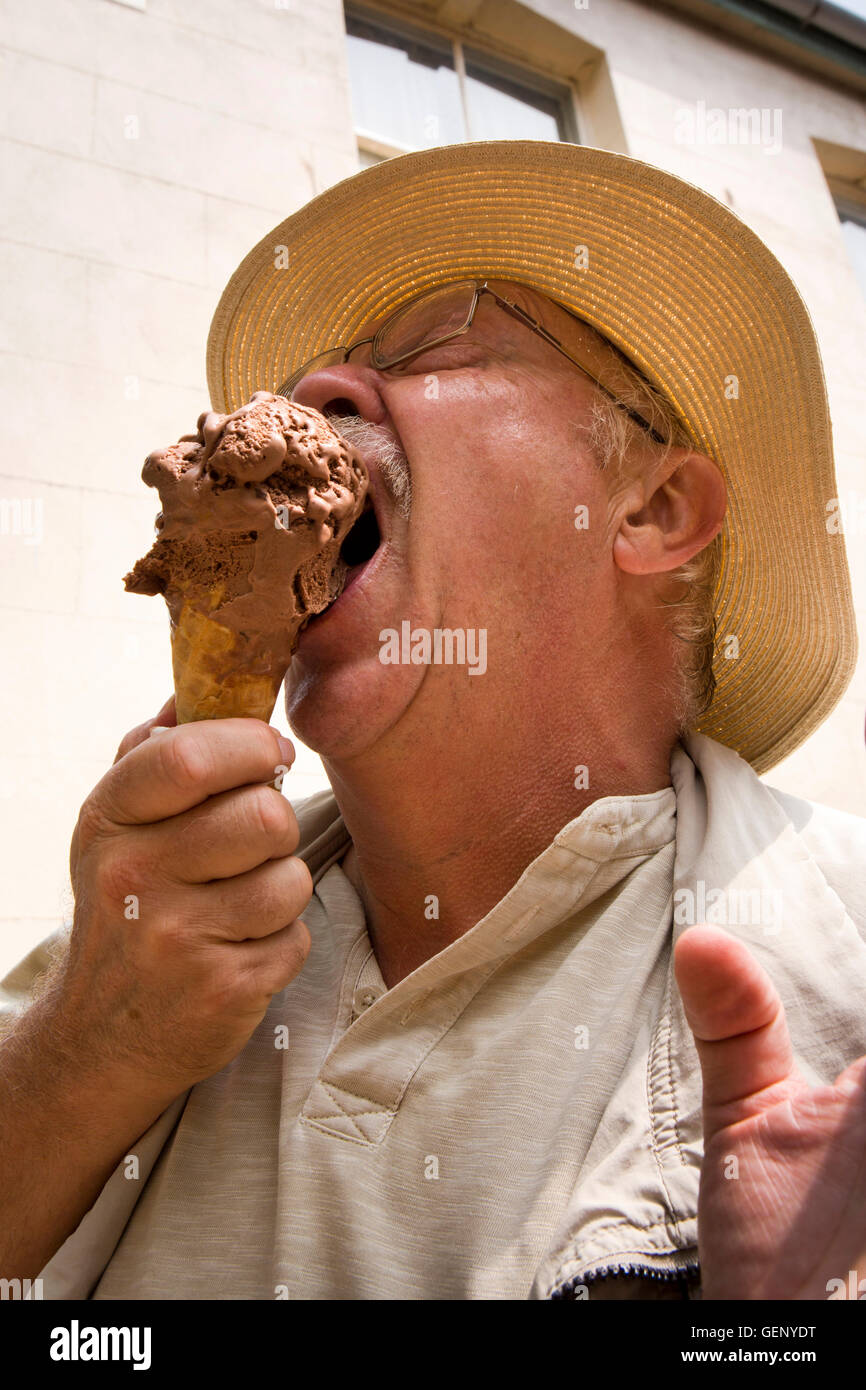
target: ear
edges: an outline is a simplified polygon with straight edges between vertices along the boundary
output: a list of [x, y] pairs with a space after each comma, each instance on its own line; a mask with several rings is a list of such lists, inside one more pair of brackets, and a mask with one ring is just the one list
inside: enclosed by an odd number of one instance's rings
[[632, 574], [658, 573], [675, 569], [706, 547], [722, 528], [726, 507], [726, 486], [720, 469], [710, 458], [679, 446], [671, 450], [660, 468], [635, 481], [622, 499], [620, 523], [613, 541], [613, 557], [620, 570]]

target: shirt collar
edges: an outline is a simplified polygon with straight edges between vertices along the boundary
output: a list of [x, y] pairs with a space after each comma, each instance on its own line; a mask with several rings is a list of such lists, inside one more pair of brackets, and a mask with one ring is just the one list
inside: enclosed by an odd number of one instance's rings
[[[504, 897], [468, 931], [417, 968], [390, 990], [411, 997], [435, 989], [448, 979], [509, 956], [576, 911], [582, 911], [623, 879], [639, 864], [676, 839], [676, 795], [671, 785], [648, 794], [601, 797], [558, 831], [549, 846], [530, 863]], [[327, 910], [329, 898], [344, 902], [347, 890], [355, 897], [359, 915], [363, 916], [363, 905], [339, 865], [334, 865], [316, 888]]]

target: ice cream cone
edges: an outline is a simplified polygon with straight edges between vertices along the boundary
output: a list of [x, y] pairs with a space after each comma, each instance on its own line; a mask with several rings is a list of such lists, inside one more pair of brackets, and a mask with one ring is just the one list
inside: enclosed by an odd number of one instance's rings
[[178, 723], [237, 716], [269, 720], [303, 627], [338, 597], [347, 573], [339, 552], [347, 534], [362, 510], [369, 477], [360, 457], [318, 412], [266, 391], [258, 391], [247, 405], [227, 417], [210, 412], [200, 415], [196, 434], [183, 436], [176, 445], [154, 451], [144, 463], [143, 479], [159, 491], [161, 506], [154, 545], [125, 578], [127, 591], [163, 595], [170, 613], [172, 653]]
[[221, 600], [221, 590], [216, 590], [196, 601], [186, 600], [181, 605], [171, 638], [177, 717], [178, 724], [207, 719], [247, 716], [269, 721], [285, 674], [285, 660], [270, 669], [251, 670], [244, 635], [223, 625], [202, 611], [202, 603], [214, 610]]

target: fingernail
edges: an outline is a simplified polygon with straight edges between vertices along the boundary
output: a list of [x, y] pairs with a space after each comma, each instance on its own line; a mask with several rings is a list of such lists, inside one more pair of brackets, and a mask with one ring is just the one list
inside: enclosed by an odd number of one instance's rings
[[168, 727], [155, 725], [150, 728], [148, 735], [148, 737], [152, 737], [155, 734], [161, 734], [168, 731]]
[[277, 736], [283, 762], [290, 766], [296, 757], [293, 745], [289, 740], [278, 734]]

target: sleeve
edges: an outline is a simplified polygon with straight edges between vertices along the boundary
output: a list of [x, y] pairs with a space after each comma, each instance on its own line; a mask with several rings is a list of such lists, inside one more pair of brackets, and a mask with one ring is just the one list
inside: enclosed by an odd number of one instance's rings
[[[134, 1184], [125, 1180], [124, 1165], [120, 1164], [78, 1226], [39, 1274], [43, 1299], [88, 1299], [116, 1247], [139, 1196], [167, 1140], [182, 1114], [189, 1092], [185, 1092], [168, 1108], [134, 1146], [140, 1161], [140, 1181]], [[0, 982], [0, 1039], [10, 1031], [18, 1017], [38, 998], [66, 957], [72, 924], [65, 923], [29, 952]]]
[[866, 819], [819, 803], [809, 802], [768, 787], [773, 796], [790, 817], [806, 847], [821, 870], [827, 882], [845, 906], [861, 937], [866, 941]]
[[70, 924], [66, 923], [41, 941], [0, 980], [0, 1039], [10, 1031], [16, 1020], [40, 995], [48, 982], [62, 964], [69, 946]]

